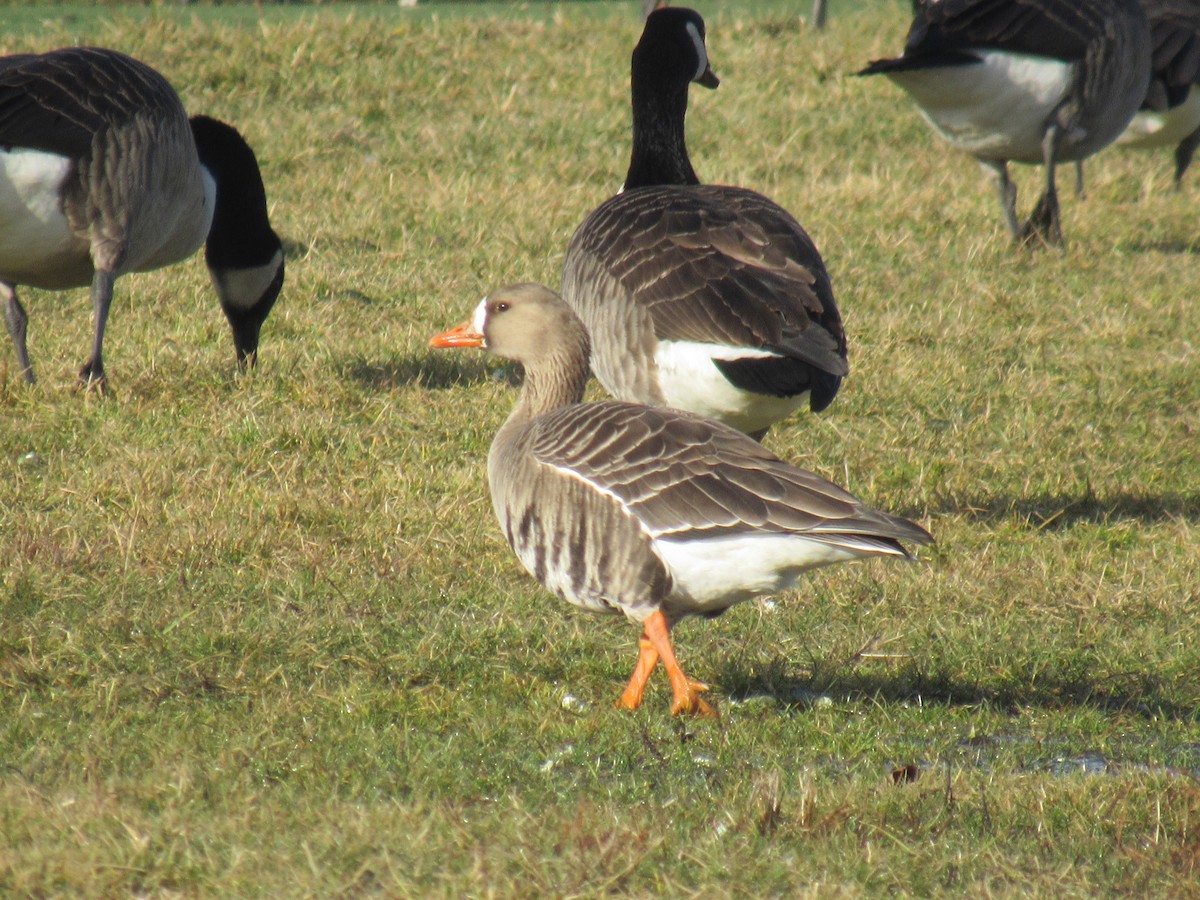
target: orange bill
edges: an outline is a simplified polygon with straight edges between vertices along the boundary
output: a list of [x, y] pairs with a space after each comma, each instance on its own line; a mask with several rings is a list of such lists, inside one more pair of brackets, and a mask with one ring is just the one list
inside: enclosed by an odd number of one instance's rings
[[482, 348], [484, 344], [484, 336], [475, 330], [473, 322], [467, 322], [445, 332], [435, 335], [430, 339], [429, 346], [435, 348]]

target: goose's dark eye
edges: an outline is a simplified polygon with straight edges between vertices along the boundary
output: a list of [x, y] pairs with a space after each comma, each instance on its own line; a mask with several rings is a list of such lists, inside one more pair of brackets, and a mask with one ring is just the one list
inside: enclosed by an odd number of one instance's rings
[[500, 313], [506, 311], [510, 308], [508, 303], [501, 301], [493, 304], [492, 309], [492, 313]]

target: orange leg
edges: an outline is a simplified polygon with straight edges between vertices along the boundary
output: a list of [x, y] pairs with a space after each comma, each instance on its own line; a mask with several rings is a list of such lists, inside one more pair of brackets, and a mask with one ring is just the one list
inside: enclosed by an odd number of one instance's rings
[[[687, 713], [715, 717], [716, 713], [698, 694], [709, 689], [707, 685], [687, 678], [674, 654], [669, 635], [670, 628], [662, 611], [657, 611], [644, 621], [644, 637], [639, 643], [641, 649], [637, 666], [622, 701], [629, 695], [637, 694], [640, 701], [639, 676], [644, 666], [644, 661], [656, 658], [661, 661], [667, 672], [673, 691], [672, 715]], [[640, 679], [640, 688], [644, 688], [645, 682], [653, 668], [652, 663]]]
[[617, 705], [629, 710], [634, 710], [639, 707], [649, 678], [658, 663], [659, 655], [651, 642], [644, 635], [639, 641], [639, 656], [633, 673]]

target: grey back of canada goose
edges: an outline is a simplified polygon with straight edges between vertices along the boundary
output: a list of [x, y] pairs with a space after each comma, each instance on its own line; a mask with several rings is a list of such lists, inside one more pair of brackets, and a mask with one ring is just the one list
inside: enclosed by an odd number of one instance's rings
[[698, 695], [703, 686], [686, 678], [674, 656], [668, 632], [685, 615], [716, 616], [738, 602], [787, 589], [808, 569], [863, 557], [908, 555], [901, 542], [928, 543], [931, 536], [914, 522], [872, 509], [822, 477], [780, 461], [746, 435], [721, 423], [683, 411], [618, 401], [581, 403], [588, 374], [588, 338], [580, 321], [554, 292], [539, 285], [521, 284], [494, 291], [480, 303], [471, 322], [431, 339], [434, 347], [481, 347], [522, 364], [526, 377], [519, 400], [491, 446], [487, 473], [496, 515], [513, 550], [534, 577], [559, 597], [587, 610], [623, 614], [643, 628], [638, 662], [620, 703], [637, 708], [649, 676], [660, 659], [667, 670], [674, 693], [672, 712], [712, 712]]
[[615, 398], [692, 410], [757, 436], [806, 402], [816, 412], [830, 405], [847, 371], [845, 335], [826, 268], [812, 240], [790, 214], [763, 195], [742, 188], [699, 184], [687, 152], [684, 129], [689, 83], [718, 86], [708, 62], [703, 19], [691, 9], [669, 7], [652, 12], [633, 55], [631, 84], [633, 119], [631, 159], [623, 190], [593, 211], [573, 234], [564, 261], [562, 295], [587, 326], [592, 342], [592, 365], [598, 379]]
[[1200, 0], [1141, 0], [1150, 23], [1153, 49], [1150, 86], [1139, 111], [1117, 143], [1134, 147], [1152, 147], [1173, 146], [1175, 150], [1175, 184], [1180, 182], [1200, 141], [1200, 7]]
[[282, 244], [269, 223], [264, 187], [254, 153], [233, 127], [205, 116], [188, 117], [174, 88], [154, 69], [117, 51], [87, 47], [0, 58], [0, 301], [25, 379], [35, 381], [26, 346], [27, 315], [16, 294], [17, 284], [53, 290], [91, 285], [95, 324], [92, 354], [79, 374], [83, 383], [104, 386], [103, 337], [115, 279], [126, 273], [156, 269], [187, 258], [204, 243], [209, 274], [232, 331], [239, 364], [255, 363], [260, 331], [285, 279]]
[[[934, 128], [954, 146], [975, 156], [994, 176], [1009, 231], [1017, 241], [1063, 242], [1055, 178], [1056, 163], [1085, 159], [1114, 141], [1129, 123], [1145, 95], [1149, 78], [1150, 38], [1147, 20], [1136, 0], [939, 0], [914, 4], [914, 16], [902, 57], [874, 61], [857, 74], [884, 74], [910, 93]], [[1017, 224], [1016, 189], [1008, 174], [1008, 161], [1045, 164], [1046, 184], [1041, 198], [1024, 226]]]

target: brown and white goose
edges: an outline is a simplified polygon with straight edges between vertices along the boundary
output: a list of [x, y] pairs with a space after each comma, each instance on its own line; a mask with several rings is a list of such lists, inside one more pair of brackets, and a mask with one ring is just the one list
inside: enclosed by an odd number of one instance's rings
[[[1036, 239], [1060, 245], [1062, 233], [1054, 170], [1059, 162], [1082, 160], [1113, 142], [1128, 125], [1145, 96], [1150, 70], [1150, 29], [1137, 0], [928, 0], [914, 4], [914, 16], [902, 57], [874, 61], [857, 74], [884, 74], [910, 93], [931, 125], [952, 145], [976, 157], [995, 178], [1008, 230], [1016, 241]], [[1045, 165], [1045, 191], [1024, 227], [1017, 223], [1015, 186], [1008, 174], [1008, 161]]]
[[623, 614], [643, 628], [638, 661], [619, 703], [631, 710], [639, 705], [649, 676], [661, 660], [674, 690], [672, 712], [713, 713], [699, 695], [705, 686], [686, 677], [674, 655], [669, 630], [686, 615], [714, 616], [741, 601], [787, 589], [807, 569], [869, 556], [909, 556], [900, 542], [928, 543], [932, 537], [916, 523], [872, 509], [822, 477], [780, 461], [747, 435], [720, 423], [684, 411], [612, 400], [581, 403], [588, 374], [588, 340], [582, 324], [558, 296], [540, 285], [521, 284], [494, 291], [479, 304], [473, 321], [431, 339], [432, 347], [481, 347], [524, 366], [525, 383], [513, 411], [494, 439], [488, 458], [488, 478], [496, 515], [513, 550], [534, 578], [560, 597], [587, 610]]
[[759, 437], [775, 422], [792, 414], [806, 401], [814, 412], [830, 405], [847, 371], [845, 337], [826, 268], [812, 240], [789, 213], [761, 194], [743, 188], [699, 184], [687, 152], [684, 127], [690, 82], [716, 88], [718, 81], [708, 63], [703, 19], [691, 9], [670, 7], [651, 12], [632, 58], [632, 155], [623, 191], [594, 210], [574, 233], [565, 256], [562, 295], [586, 325], [592, 341], [592, 365], [599, 382], [616, 398], [693, 410]]
[[84, 384], [104, 386], [103, 339], [115, 279], [128, 272], [152, 270], [185, 259], [205, 243], [209, 274], [232, 331], [239, 365], [255, 363], [260, 331], [285, 279], [282, 245], [269, 223], [264, 185], [254, 153], [233, 127], [202, 115], [189, 119], [175, 90], [158, 72], [138, 61], [113, 50], [84, 47], [0, 58], [0, 292], [6, 321], [25, 380], [35, 382], [26, 346], [27, 315], [16, 294], [16, 285], [58, 290], [90, 285], [94, 311], [94, 338], [91, 356], [79, 374]]

